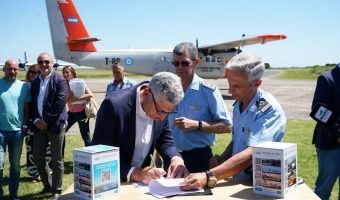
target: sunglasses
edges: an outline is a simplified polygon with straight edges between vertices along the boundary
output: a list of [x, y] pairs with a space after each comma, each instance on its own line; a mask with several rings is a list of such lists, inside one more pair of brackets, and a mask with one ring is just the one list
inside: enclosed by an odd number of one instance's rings
[[164, 114], [177, 113], [178, 112], [177, 107], [176, 105], [176, 107], [173, 111], [169, 112], [168, 112], [161, 110], [158, 109], [156, 103], [155, 99], [152, 92], [150, 91], [152, 90], [149, 90], [152, 96], [153, 101], [155, 106], [156, 112], [156, 113], [160, 114]]
[[39, 71], [37, 71], [29, 70], [29, 73], [33, 74], [37, 74], [41, 72]]
[[172, 65], [176, 67], [178, 67], [181, 63], [181, 66], [186, 67], [187, 67], [191, 64], [193, 63], [189, 61], [181, 61], [183, 62], [176, 61], [172, 61]]
[[39, 65], [43, 65], [44, 63], [48, 65], [49, 63], [50, 65], [50, 61], [48, 60], [42, 60], [38, 61], [38, 63]]

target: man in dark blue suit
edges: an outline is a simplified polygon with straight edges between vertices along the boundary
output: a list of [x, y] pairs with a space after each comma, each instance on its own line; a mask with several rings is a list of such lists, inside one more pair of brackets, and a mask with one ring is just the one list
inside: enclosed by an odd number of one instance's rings
[[[340, 133], [338, 127], [327, 127], [321, 124], [322, 123], [317, 123], [314, 132], [313, 140], [313, 144], [315, 144], [317, 154], [318, 162], [318, 176], [315, 185], [315, 192], [322, 200], [329, 199], [333, 187], [336, 182], [340, 177]], [[340, 63], [335, 68], [326, 72], [318, 77], [317, 84], [315, 91], [312, 107], [313, 109], [317, 102], [324, 104], [331, 109], [336, 115], [340, 116]], [[337, 198], [340, 198], [339, 193]]]
[[[51, 200], [55, 200], [59, 198], [62, 190], [62, 182], [64, 167], [64, 163], [62, 153], [62, 149], [67, 119], [66, 103], [68, 92], [68, 88], [66, 80], [60, 75], [53, 70], [53, 64], [52, 57], [47, 53], [41, 53], [37, 59], [40, 69], [41, 75], [31, 83], [31, 92], [32, 100], [30, 110], [34, 125], [31, 130], [34, 132], [33, 145], [34, 147], [33, 152], [34, 162], [41, 177], [41, 180], [44, 185], [42, 193], [51, 192], [53, 193]], [[50, 170], [45, 157], [48, 141], [52, 144], [50, 150], [51, 152], [52, 170], [53, 174], [51, 175]]]
[[122, 181], [135, 181], [144, 183], [146, 186], [153, 179], [159, 178], [167, 173], [161, 168], [151, 167], [150, 163], [155, 147], [167, 164], [170, 163], [167, 176], [169, 178], [185, 177], [189, 174], [180, 155], [175, 147], [168, 121], [168, 114], [172, 112], [177, 112], [176, 106], [183, 97], [183, 91], [179, 77], [169, 72], [161, 72], [154, 75], [149, 83], [143, 82], [132, 87], [125, 89], [112, 92], [104, 99], [98, 112], [92, 143], [94, 145], [100, 144], [114, 146], [120, 148], [120, 175]]

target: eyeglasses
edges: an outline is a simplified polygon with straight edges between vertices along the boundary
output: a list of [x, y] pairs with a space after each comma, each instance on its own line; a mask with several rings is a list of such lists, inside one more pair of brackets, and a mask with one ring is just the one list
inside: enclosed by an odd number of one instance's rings
[[29, 70], [29, 73], [33, 74], [37, 74], [41, 72], [39, 71]]
[[164, 114], [177, 113], [178, 112], [177, 107], [176, 105], [176, 107], [173, 111], [169, 112], [164, 111], [162, 110], [158, 110], [155, 99], [154, 100], [154, 96], [150, 89], [149, 88], [150, 94], [151, 92], [152, 97], [155, 107], [157, 113], [160, 114]]
[[187, 67], [191, 64], [193, 63], [189, 61], [181, 61], [183, 62], [176, 61], [172, 61], [172, 65], [176, 67], [178, 67], [181, 63], [181, 66], [186, 67]]
[[45, 62], [46, 65], [50, 64], [50, 61], [48, 60], [42, 60], [38, 61], [38, 63], [39, 65], [43, 65]]

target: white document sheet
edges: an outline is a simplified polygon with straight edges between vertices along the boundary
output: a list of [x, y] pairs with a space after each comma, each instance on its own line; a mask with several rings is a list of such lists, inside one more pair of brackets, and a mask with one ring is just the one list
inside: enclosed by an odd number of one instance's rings
[[158, 198], [162, 198], [170, 196], [178, 195], [182, 194], [195, 193], [200, 192], [204, 192], [204, 189], [198, 190], [184, 191], [180, 189], [180, 186], [182, 186], [184, 181], [184, 178], [176, 178], [174, 179], [154, 179], [150, 181], [149, 186], [146, 186], [142, 183], [134, 183], [134, 185], [135, 185], [154, 196]]
[[[85, 93], [85, 83], [83, 79], [73, 79], [69, 82], [70, 86], [70, 90], [73, 92], [74, 96], [78, 98], [79, 97], [83, 96]], [[83, 104], [87, 101], [75, 101], [77, 102], [73, 102], [72, 104]]]

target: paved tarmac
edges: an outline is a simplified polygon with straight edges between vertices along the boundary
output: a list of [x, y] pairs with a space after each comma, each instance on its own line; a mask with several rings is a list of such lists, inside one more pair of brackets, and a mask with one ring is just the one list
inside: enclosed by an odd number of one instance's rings
[[[306, 120], [310, 119], [309, 114], [315, 87], [316, 85], [316, 81], [294, 80], [276, 80], [271, 78], [280, 72], [280, 70], [268, 70], [264, 73], [262, 85], [259, 87], [268, 92], [272, 93], [281, 104], [288, 119], [301, 119]], [[103, 100], [105, 96], [105, 92], [108, 82], [113, 79], [85, 79], [87, 85], [91, 90], [99, 106]], [[231, 96], [228, 92], [229, 85], [227, 79], [206, 79], [209, 81], [219, 86], [222, 95], [231, 115], [232, 109], [232, 105], [234, 101]], [[78, 124], [74, 124], [67, 134], [80, 134]], [[94, 128], [95, 124], [95, 120], [91, 119], [90, 124], [91, 133], [93, 133]], [[133, 78], [138, 82], [151, 79], [149, 77], [145, 77], [143, 78]]]

